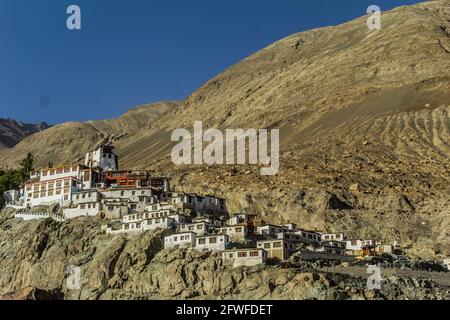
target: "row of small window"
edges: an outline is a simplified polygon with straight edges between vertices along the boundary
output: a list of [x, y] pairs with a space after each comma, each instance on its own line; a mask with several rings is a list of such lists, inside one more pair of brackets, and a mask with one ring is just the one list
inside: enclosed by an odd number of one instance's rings
[[[142, 225], [142, 223], [138, 223], [134, 224], [125, 224], [123, 225], [125, 230], [134, 229], [140, 229]], [[147, 220], [147, 225], [158, 224], [162, 222], [163, 223], [167, 222], [166, 221], [166, 218], [163, 218], [161, 219]]]
[[[249, 256], [252, 257], [258, 257], [259, 255], [259, 251], [252, 251], [248, 252], [238, 252], [238, 257], [240, 258], [244, 258]], [[231, 259], [235, 258], [233, 253], [229, 253], [228, 256]]]
[[181, 225], [180, 228], [181, 229], [185, 230], [187, 226], [187, 230], [192, 231], [193, 231], [195, 227], [196, 230], [204, 230], [204, 225], [202, 224], [198, 225]]
[[[278, 242], [268, 243], [264, 243], [257, 246], [259, 247], [263, 247], [265, 249], [275, 248], [279, 248], [283, 247], [282, 242], [280, 241]], [[285, 245], [287, 245], [286, 243]]]
[[[179, 236], [179, 240], [182, 241], [187, 241], [191, 240], [191, 235], [182, 235], [184, 236]], [[175, 236], [173, 239], [175, 242], [178, 241], [178, 236]]]
[[[125, 196], [125, 191], [121, 191], [120, 194], [120, 196], [123, 196], [121, 197]], [[136, 191], [131, 191], [131, 195], [134, 196], [136, 195]], [[140, 193], [141, 195], [145, 195], [145, 191], [141, 191]]]
[[49, 170], [45, 171], [41, 171], [42, 176], [52, 175], [59, 174], [68, 173], [77, 171], [77, 166], [72, 166], [74, 167], [69, 167], [54, 169]]
[[234, 228], [229, 229], [223, 228], [225, 229], [220, 229], [221, 232], [225, 234], [228, 233], [241, 233], [243, 232], [243, 228], [241, 227], [235, 227], [237, 228], [232, 229]]
[[[38, 185], [38, 184], [32, 186], [28, 186], [26, 187], [26, 191], [32, 191], [32, 190], [36, 191], [40, 190], [41, 191], [46, 191], [48, 186], [48, 189], [52, 189], [55, 187], [55, 183], [53, 182], [51, 182], [47, 184], [42, 184]], [[69, 187], [70, 185], [70, 180], [66, 180], [68, 181], [64, 181], [64, 187]], [[60, 188], [62, 187], [62, 183], [63, 182], [59, 181], [57, 182], [56, 183], [56, 188]], [[77, 185], [76, 181], [73, 181], [72, 185], [74, 186], [72, 187], [76, 187]]]
[[89, 198], [93, 197], [93, 194], [89, 193], [83, 193], [82, 195], [78, 194], [77, 196], [76, 194], [76, 198], [77, 200], [81, 199], [85, 199], [86, 197]]
[[[198, 240], [198, 244], [201, 245], [206, 245], [207, 241], [206, 242], [207, 238], [201, 238], [199, 239]], [[217, 242], [217, 237], [210, 237], [209, 240], [209, 244], [216, 244]], [[223, 238], [220, 238], [220, 242], [223, 242]]]
[[[48, 197], [56, 195], [61, 195], [63, 190], [59, 189], [54, 192], [53, 190], [47, 191], [49, 192], [33, 193], [28, 193], [28, 198], [32, 198], [34, 199]], [[64, 194], [68, 194], [70, 190], [69, 189], [65, 189], [64, 192]]]
[[91, 209], [97, 208], [98, 204], [81, 204], [80, 207], [80, 209], [89, 209], [93, 208]]
[[338, 235], [340, 236], [332, 235], [325, 235], [324, 238], [326, 240], [331, 240], [342, 239], [342, 236]]

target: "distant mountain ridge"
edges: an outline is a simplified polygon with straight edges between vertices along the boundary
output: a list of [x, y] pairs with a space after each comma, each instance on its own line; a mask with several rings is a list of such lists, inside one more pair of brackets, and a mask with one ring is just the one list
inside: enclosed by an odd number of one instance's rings
[[0, 149], [8, 148], [12, 148], [25, 138], [33, 134], [47, 129], [51, 127], [50, 125], [45, 122], [33, 123], [27, 123], [8, 118], [0, 118]]

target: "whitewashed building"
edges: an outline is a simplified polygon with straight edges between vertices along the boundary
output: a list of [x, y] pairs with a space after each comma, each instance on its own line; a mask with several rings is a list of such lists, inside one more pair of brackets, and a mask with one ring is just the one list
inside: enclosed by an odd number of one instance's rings
[[290, 242], [283, 239], [272, 239], [274, 240], [269, 240], [257, 241], [257, 248], [264, 249], [267, 253], [267, 258], [280, 260], [281, 261], [287, 260], [290, 256], [295, 250], [295, 246]]
[[84, 203], [75, 205], [68, 207], [66, 207], [62, 209], [65, 219], [73, 219], [79, 217], [91, 217], [96, 216], [100, 213], [101, 207], [101, 203], [95, 202], [91, 202], [93, 203]]
[[346, 243], [346, 249], [348, 250], [357, 251], [361, 250], [365, 248], [371, 247], [375, 247], [376, 245], [376, 241], [374, 240], [348, 240], [344, 243]]
[[89, 190], [84, 190], [73, 192], [71, 196], [71, 205], [67, 206], [62, 209], [64, 217], [67, 219], [71, 219], [82, 216], [94, 216], [98, 215], [102, 207], [101, 202], [102, 196], [97, 190], [93, 189], [87, 189]]
[[196, 222], [198, 223], [180, 224], [178, 228], [179, 232], [192, 232], [196, 233], [199, 236], [209, 233], [213, 231], [213, 227], [208, 223], [206, 222]]
[[116, 227], [110, 226], [107, 227], [106, 233], [111, 235], [133, 233], [139, 233], [147, 231], [151, 231], [159, 229], [164, 230], [169, 229], [174, 227], [175, 223], [173, 219], [166, 217], [161, 218], [153, 218], [141, 220], [132, 220], [124, 221]]
[[257, 227], [256, 230], [256, 232], [258, 235], [271, 237], [276, 238], [278, 234], [279, 234], [283, 233], [284, 229], [282, 226], [272, 225], [273, 224], [268, 224], [266, 225]]
[[111, 188], [100, 190], [101, 194], [104, 199], [121, 199], [126, 200], [130, 202], [140, 203], [144, 204], [143, 209], [146, 209], [146, 207], [153, 204], [158, 200], [153, 189], [145, 187], [141, 188], [136, 187], [132, 188], [128, 187], [114, 187], [116, 188]]
[[226, 235], [222, 235], [218, 234], [220, 235], [216, 235], [198, 236], [196, 238], [196, 249], [200, 250], [215, 251], [223, 251], [227, 249], [229, 244], [229, 237]]
[[246, 224], [248, 219], [247, 220], [248, 215], [244, 213], [235, 213], [228, 219], [227, 224], [227, 225], [232, 226]]
[[203, 222], [208, 224], [212, 226], [213, 228], [224, 227], [226, 226], [226, 222], [224, 220], [213, 218], [194, 218], [193, 220], [192, 218], [192, 223], [201, 223]]
[[300, 242], [308, 243], [312, 243], [319, 244], [322, 240], [321, 234], [317, 232], [313, 231], [311, 231], [300, 229], [302, 230], [295, 231], [294, 233], [299, 236], [300, 236]]
[[257, 265], [266, 263], [267, 259], [267, 253], [264, 249], [258, 248], [248, 248], [246, 249], [236, 249], [224, 251], [222, 254], [222, 258], [224, 265], [228, 265], [235, 268], [243, 266], [247, 266], [249, 267]]
[[10, 190], [3, 193], [4, 204], [18, 204], [19, 201], [21, 196], [20, 191], [16, 190]]
[[93, 151], [87, 153], [85, 157], [85, 166], [92, 168], [100, 168], [105, 171], [111, 171], [118, 170], [118, 157], [114, 151], [114, 147], [110, 146], [101, 146]]
[[225, 234], [229, 236], [230, 240], [234, 241], [238, 241], [240, 242], [245, 241], [246, 238], [248, 234], [248, 230], [246, 226], [242, 225], [238, 225], [236, 226], [228, 226], [217, 228], [218, 233], [223, 234]]
[[346, 236], [342, 233], [320, 233], [321, 237], [321, 241], [331, 241], [329, 240], [336, 241], [344, 241], [346, 240]]
[[186, 232], [182, 233], [178, 233], [164, 237], [164, 245], [165, 249], [176, 247], [195, 247], [197, 235], [193, 232]]
[[322, 251], [328, 254], [337, 255], [343, 256], [346, 255], [346, 243], [342, 241], [332, 240], [328, 240], [330, 241], [326, 241], [322, 242], [322, 248], [317, 251]]
[[179, 208], [183, 210], [188, 209], [194, 212], [208, 212], [218, 214], [226, 214], [227, 212], [225, 200], [223, 199], [211, 196], [203, 196], [192, 194], [181, 193], [173, 192], [164, 192], [159, 195], [160, 201], [167, 202], [171, 202]]
[[70, 205], [72, 194], [82, 189], [81, 180], [74, 177], [67, 177], [53, 180], [45, 180], [25, 183], [24, 200], [24, 204], [29, 207], [33, 207], [41, 205], [47, 205], [58, 204], [61, 206]]

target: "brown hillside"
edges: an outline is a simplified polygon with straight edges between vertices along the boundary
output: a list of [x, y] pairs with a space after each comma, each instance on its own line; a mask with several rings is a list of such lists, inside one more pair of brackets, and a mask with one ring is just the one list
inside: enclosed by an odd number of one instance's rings
[[[131, 117], [138, 125], [120, 119], [92, 124], [65, 124], [27, 138], [0, 159], [12, 165], [29, 151], [39, 154], [40, 164], [52, 158], [62, 161], [75, 161], [84, 155], [88, 148], [113, 134], [124, 166], [155, 169], [173, 176], [176, 187], [203, 192], [212, 192], [228, 197], [231, 211], [254, 211], [262, 214], [264, 219], [274, 222], [293, 221], [306, 226], [346, 232], [359, 237], [381, 237], [388, 240], [398, 239], [413, 246], [411, 250], [423, 255], [450, 254], [450, 163], [450, 0], [438, 0], [400, 8], [383, 13], [382, 31], [368, 31], [365, 17], [337, 26], [318, 29], [296, 34], [275, 43], [251, 56], [215, 77], [185, 100], [158, 117], [153, 117], [150, 125], [139, 122], [142, 117]], [[195, 120], [202, 120], [205, 127], [234, 128], [280, 128], [282, 151], [280, 173], [274, 177], [260, 177], [258, 167], [172, 167], [170, 160], [170, 132], [176, 128], [190, 128]]]

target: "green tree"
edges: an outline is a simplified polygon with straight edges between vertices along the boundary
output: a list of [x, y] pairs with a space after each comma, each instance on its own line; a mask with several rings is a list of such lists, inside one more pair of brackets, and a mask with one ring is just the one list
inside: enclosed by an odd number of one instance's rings
[[34, 159], [34, 155], [33, 157], [32, 153], [28, 153], [26, 158], [23, 160], [22, 160], [20, 164], [21, 168], [20, 170], [22, 175], [23, 182], [27, 180], [29, 176], [33, 169]]

